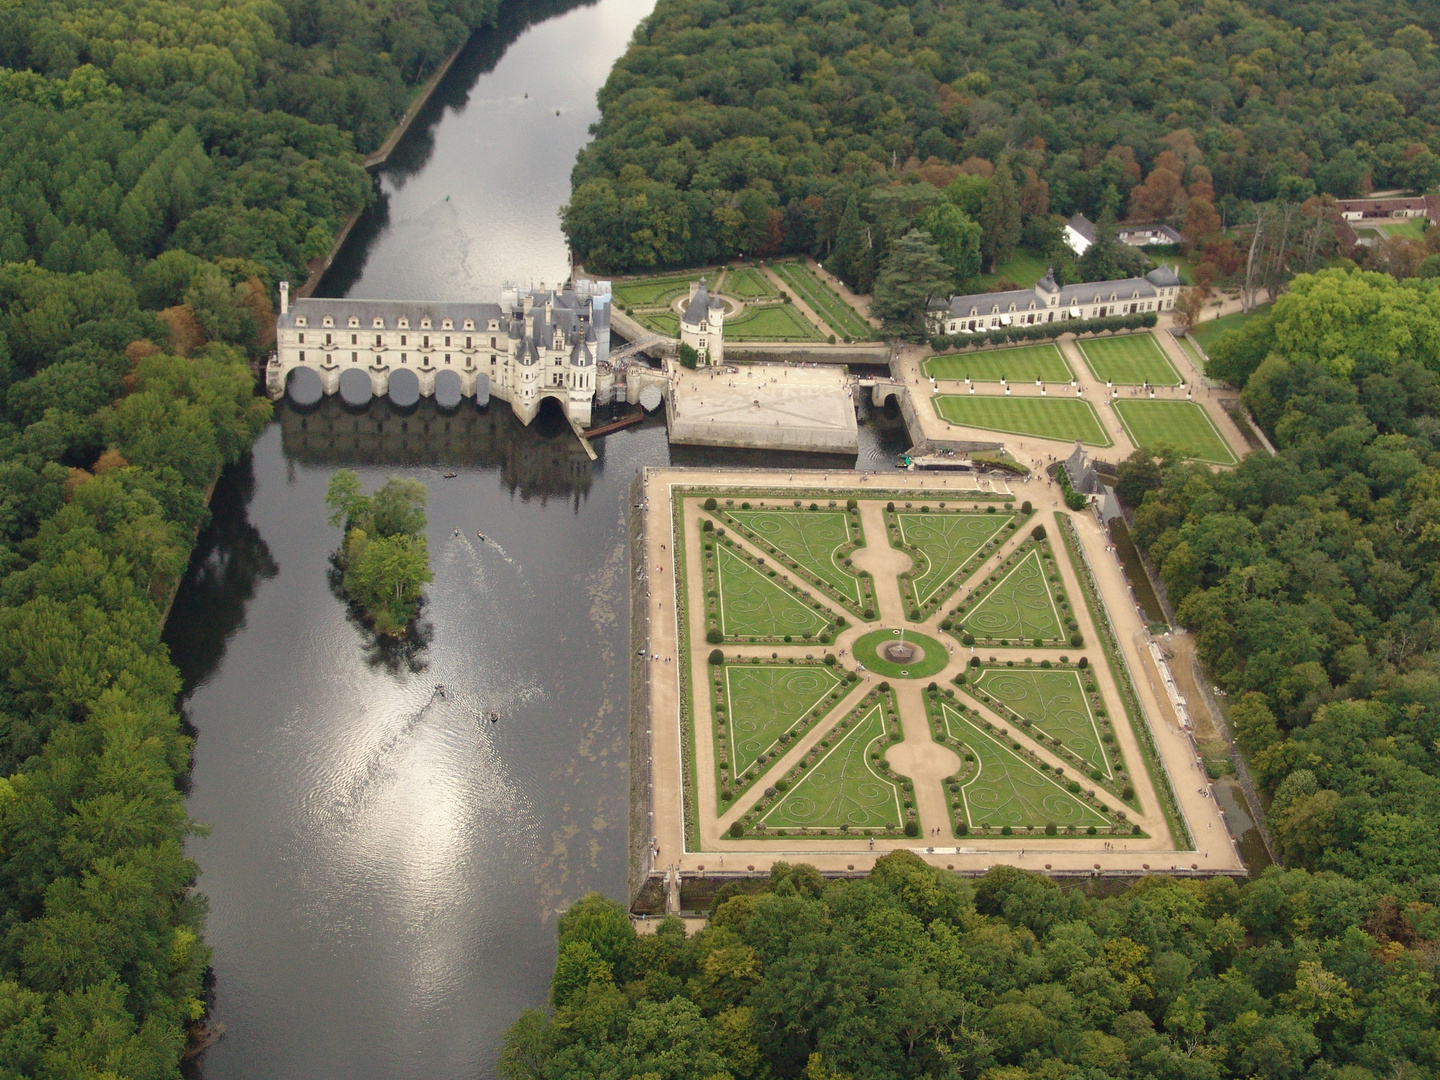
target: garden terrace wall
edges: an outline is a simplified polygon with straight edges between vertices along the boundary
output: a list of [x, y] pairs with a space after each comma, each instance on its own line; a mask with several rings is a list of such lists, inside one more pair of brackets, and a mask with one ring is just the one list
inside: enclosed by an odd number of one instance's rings
[[1092, 569], [1084, 555], [1073, 523], [1066, 514], [1056, 511], [1055, 517], [1101, 642], [1102, 649], [1115, 677], [1126, 713], [1141, 749], [1152, 784], [1169, 827], [1177, 850], [1193, 849], [1194, 842], [1175, 796], [1173, 787], [1135, 689], [1132, 675], [1099, 592]]

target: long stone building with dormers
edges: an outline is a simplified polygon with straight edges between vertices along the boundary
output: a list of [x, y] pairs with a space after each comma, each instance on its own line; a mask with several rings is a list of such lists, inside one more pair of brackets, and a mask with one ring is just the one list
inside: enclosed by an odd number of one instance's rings
[[1007, 327], [1172, 310], [1181, 284], [1173, 268], [1162, 266], [1141, 277], [1064, 286], [1057, 285], [1052, 268], [1032, 289], [956, 296], [933, 303], [929, 314], [932, 334], [982, 333]]
[[365, 405], [372, 396], [388, 395], [396, 405], [411, 406], [422, 396], [433, 396], [442, 407], [453, 408], [465, 397], [486, 405], [492, 395], [507, 402], [524, 424], [534, 419], [546, 397], [555, 400], [569, 420], [589, 424], [600, 364], [608, 359], [610, 342], [609, 282], [581, 281], [575, 289], [504, 289], [499, 303], [447, 303], [289, 297], [288, 283], [281, 283], [276, 349], [267, 371], [267, 392], [276, 399], [287, 392], [298, 404], [314, 404], [322, 395], [339, 393], [349, 405]]

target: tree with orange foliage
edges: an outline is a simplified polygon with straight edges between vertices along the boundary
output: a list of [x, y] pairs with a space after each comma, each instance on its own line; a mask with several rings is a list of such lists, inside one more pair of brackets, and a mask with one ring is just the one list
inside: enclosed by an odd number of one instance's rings
[[160, 311], [159, 316], [166, 324], [169, 330], [171, 352], [177, 355], [186, 356], [206, 342], [204, 331], [190, 306], [183, 303]]
[[1212, 201], [1193, 196], [1188, 199], [1182, 232], [1187, 247], [1193, 250], [1221, 230], [1221, 222]]
[[1157, 156], [1155, 165], [1144, 183], [1131, 190], [1131, 216], [1144, 220], [1162, 220], [1175, 216], [1185, 205], [1185, 197], [1181, 180], [1183, 168], [1173, 152], [1167, 150]]

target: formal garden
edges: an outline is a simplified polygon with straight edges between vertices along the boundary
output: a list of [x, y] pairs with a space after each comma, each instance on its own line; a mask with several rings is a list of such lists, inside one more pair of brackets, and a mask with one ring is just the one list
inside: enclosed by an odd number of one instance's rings
[[796, 295], [833, 329], [839, 340], [856, 341], [875, 340], [881, 335], [868, 323], [832, 288], [800, 261], [788, 261], [774, 264], [774, 271]]
[[981, 700], [991, 704], [997, 713], [1012, 720], [1026, 730], [1043, 737], [1072, 756], [1097, 781], [1114, 776], [1113, 749], [1106, 744], [1114, 741], [1107, 728], [1104, 732], [1086, 691], [1094, 692], [1090, 670], [1025, 668], [990, 668], [968, 681], [967, 688]]
[[907, 551], [913, 558], [912, 569], [901, 575], [902, 598], [909, 607], [913, 621], [936, 607], [983, 557], [994, 548], [1004, 533], [1016, 527], [1018, 518], [1007, 503], [1005, 512], [997, 513], [993, 504], [987, 513], [942, 509], [932, 513], [928, 506], [918, 510], [896, 510], [893, 503], [887, 506], [887, 524], [892, 547]]
[[849, 501], [852, 505], [846, 509], [822, 509], [817, 502], [808, 509], [743, 511], [730, 508], [715, 511], [740, 534], [774, 555], [787, 560], [790, 567], [811, 584], [820, 588], [856, 616], [873, 615], [874, 585], [869, 574], [853, 567], [850, 555], [865, 544], [855, 499]]
[[935, 734], [962, 751], [963, 768], [944, 783], [953, 815], [954, 836], [964, 836], [977, 831], [1010, 835], [1018, 831], [1048, 835], [1094, 835], [1102, 829], [1109, 833], [1113, 822], [1092, 800], [1086, 798], [1078, 781], [1065, 779], [1064, 772], [1053, 772], [1004, 729], [993, 726], [949, 702], [932, 696], [929, 702]]
[[[1141, 835], [1131, 819], [1147, 810], [1136, 797], [1135, 770], [1156, 774], [1145, 761], [1128, 762], [1115, 725], [1135, 722], [1123, 698], [1109, 699], [1111, 652], [1089, 642], [1066, 586], [1069, 549], [1055, 546], [1028, 503], [972, 491], [958, 501], [883, 491], [762, 491], [686, 490], [674, 517], [682, 566], [678, 610], [704, 612], [682, 632], [682, 686], [689, 685], [684, 760], [691, 843], [698, 845], [701, 825], [726, 842], [920, 836], [922, 804], [930, 807], [924, 827], [952, 836], [1080, 838]], [[913, 762], [934, 760], [917, 793]], [[890, 757], [903, 744], [902, 773]]]
[[[773, 267], [775, 278], [761, 265], [747, 264], [624, 279], [611, 284], [614, 306], [650, 330], [671, 337], [679, 337], [679, 314], [693, 284], [704, 278], [708, 290], [726, 302], [725, 340], [739, 342], [771, 341], [797, 343], [826, 341], [831, 326], [842, 339], [871, 340], [875, 334], [850, 306], [801, 263]], [[819, 327], [804, 315], [778, 283], [776, 278], [831, 325]]]

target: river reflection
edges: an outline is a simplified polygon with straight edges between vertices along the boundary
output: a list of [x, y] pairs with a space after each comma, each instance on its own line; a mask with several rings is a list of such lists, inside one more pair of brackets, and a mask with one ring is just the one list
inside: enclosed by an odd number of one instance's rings
[[[584, 497], [589, 491], [594, 466], [560, 411], [545, 409], [527, 429], [503, 402], [479, 411], [466, 402], [451, 414], [436, 408], [427, 400], [413, 409], [399, 410], [384, 398], [374, 398], [364, 410], [349, 409], [337, 396], [324, 399], [313, 411], [305, 412], [286, 407], [279, 415], [286, 457], [309, 464], [350, 465], [358, 464], [467, 465], [498, 468], [503, 485], [523, 498]], [[663, 419], [656, 417], [649, 422], [663, 428]]]

